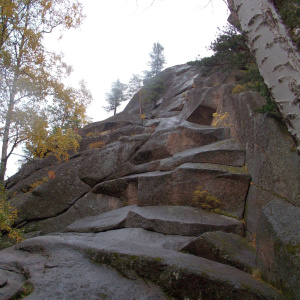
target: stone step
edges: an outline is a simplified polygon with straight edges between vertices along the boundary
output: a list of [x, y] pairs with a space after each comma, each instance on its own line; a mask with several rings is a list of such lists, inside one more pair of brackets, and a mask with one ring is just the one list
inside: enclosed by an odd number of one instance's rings
[[[46, 299], [51, 295], [53, 299], [85, 299], [84, 293], [88, 293], [88, 299], [94, 299], [104, 298], [111, 299], [123, 299], [126, 292], [126, 299], [178, 299], [267, 299], [283, 299], [282, 295], [269, 285], [233, 267], [191, 255], [148, 245], [143, 245], [128, 241], [113, 240], [101, 234], [59, 234], [29, 239], [16, 247], [0, 252], [0, 267], [14, 265], [21, 270], [27, 270], [27, 279], [33, 287], [32, 299]], [[7, 272], [5, 280], [10, 283], [3, 287], [16, 293], [17, 288], [11, 278], [12, 274]]]
[[215, 261], [233, 266], [241, 270], [252, 274], [258, 271], [258, 268], [255, 261], [256, 257], [255, 252], [255, 248], [248, 243], [247, 240], [239, 235], [218, 231], [214, 232], [207, 232], [203, 234], [198, 238], [192, 241], [185, 246], [182, 250], [186, 251], [191, 254]]
[[161, 160], [159, 168], [160, 171], [169, 171], [174, 169], [180, 165], [187, 163], [205, 163], [225, 165], [229, 166], [242, 167], [245, 163], [245, 151], [238, 142], [234, 139], [230, 139], [228, 140], [222, 141], [199, 147], [193, 148], [174, 154], [172, 157]]
[[203, 210], [199, 208], [176, 206], [154, 206], [140, 207], [133, 205], [111, 211], [97, 216], [89, 217], [79, 220], [68, 226], [66, 231], [73, 232], [100, 232], [114, 229], [127, 228], [142, 228], [146, 230], [152, 231], [169, 235], [198, 236], [209, 231], [217, 231], [232, 232], [243, 236], [244, 230], [243, 223], [235, 219]]
[[246, 197], [250, 181], [250, 176], [243, 167], [234, 167], [222, 165], [190, 163], [186, 163], [176, 168], [175, 170], [162, 172], [158, 171], [138, 174], [118, 178], [100, 183], [92, 189], [92, 193], [106, 194], [112, 196], [121, 198], [123, 202], [130, 204], [137, 204], [141, 206], [172, 205], [189, 206], [198, 207], [210, 210], [217, 209], [222, 213], [241, 219], [243, 218], [245, 197]]
[[250, 177], [244, 168], [210, 164], [185, 163], [172, 171], [166, 172], [153, 172], [139, 175], [138, 184], [138, 206], [173, 205], [192, 206], [210, 209], [218, 209], [223, 212], [232, 216], [242, 219], [243, 217], [245, 201], [250, 182]]
[[178, 125], [171, 128], [164, 129], [155, 131], [149, 139], [137, 152], [130, 161], [134, 164], [143, 164], [152, 161], [158, 160], [172, 156], [176, 153], [192, 148], [214, 143], [218, 141], [224, 140], [229, 138], [230, 132], [230, 128], [223, 128], [203, 127], [186, 122], [182, 125]]

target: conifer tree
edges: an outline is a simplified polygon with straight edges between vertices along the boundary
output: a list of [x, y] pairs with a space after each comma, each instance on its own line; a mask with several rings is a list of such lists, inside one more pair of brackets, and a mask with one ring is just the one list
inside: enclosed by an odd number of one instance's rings
[[133, 74], [132, 77], [129, 82], [128, 86], [127, 95], [129, 99], [133, 97], [135, 93], [139, 92], [139, 107], [140, 115], [142, 115], [142, 99], [141, 95], [142, 81], [143, 81], [141, 76], [136, 74]]
[[150, 60], [148, 63], [148, 64], [151, 68], [151, 70], [149, 71], [144, 71], [146, 79], [154, 76], [161, 72], [165, 63], [166, 63], [164, 55], [164, 49], [162, 45], [158, 42], [153, 44], [152, 52], [149, 54], [151, 59]]
[[104, 107], [104, 109], [108, 112], [113, 111], [115, 116], [116, 114], [117, 109], [121, 104], [121, 102], [127, 100], [126, 96], [125, 95], [125, 90], [127, 89], [127, 85], [120, 82], [119, 78], [118, 80], [112, 83], [112, 85], [111, 92], [106, 94], [106, 99], [104, 99], [108, 102], [108, 106]]

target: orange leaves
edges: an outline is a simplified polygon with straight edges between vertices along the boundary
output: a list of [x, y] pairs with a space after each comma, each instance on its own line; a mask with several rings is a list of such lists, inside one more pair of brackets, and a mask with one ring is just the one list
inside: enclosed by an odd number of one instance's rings
[[48, 174], [49, 179], [54, 179], [56, 176], [54, 171], [49, 171]]

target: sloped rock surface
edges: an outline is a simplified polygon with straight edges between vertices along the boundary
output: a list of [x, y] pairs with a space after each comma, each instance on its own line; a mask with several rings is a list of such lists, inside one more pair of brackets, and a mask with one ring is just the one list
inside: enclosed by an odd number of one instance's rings
[[262, 282], [254, 279], [249, 275], [231, 267], [197, 257], [162, 248], [160, 243], [154, 243], [154, 247], [146, 246], [134, 241], [124, 241], [123, 236], [115, 234], [115, 239], [106, 237], [107, 233], [100, 233], [96, 234], [61, 234], [30, 239], [18, 246], [0, 252], [2, 268], [11, 268], [18, 260], [18, 266], [11, 273], [7, 272], [3, 275], [9, 284], [0, 289], [0, 293], [13, 296], [17, 295], [20, 288], [12, 283], [11, 277], [15, 277], [15, 272], [26, 270], [27, 278], [23, 281], [35, 287], [28, 299], [81, 299], [87, 296], [90, 299], [149, 299], [197, 299], [201, 297], [209, 299], [283, 299], [278, 292]]
[[[146, 119], [140, 119], [138, 94], [134, 96], [123, 112], [103, 121], [90, 124], [81, 130], [82, 139], [79, 152], [72, 153], [68, 162], [57, 162], [53, 156], [27, 164], [7, 182], [12, 203], [19, 211], [17, 225], [25, 230], [27, 237], [34, 237], [16, 246], [0, 252], [0, 299], [10, 299], [20, 296], [24, 288], [30, 289], [28, 299], [239, 299], [284, 299], [283, 295], [272, 287], [246, 273], [256, 268], [253, 254], [245, 240], [244, 233], [254, 233], [258, 227], [264, 226], [263, 235], [257, 237], [257, 257], [266, 279], [276, 283], [277, 279], [285, 281], [284, 292], [288, 295], [289, 287], [286, 283], [291, 279], [291, 285], [295, 289], [295, 278], [285, 271], [283, 264], [289, 259], [287, 266], [294, 270], [298, 268], [297, 262], [284, 253], [284, 238], [280, 237], [278, 258], [267, 259], [264, 251], [278, 233], [279, 228], [266, 209], [259, 224], [260, 208], [272, 199], [271, 195], [279, 199], [292, 197], [290, 203], [297, 204], [299, 194], [295, 184], [279, 178], [277, 167], [270, 166], [270, 160], [264, 157], [268, 144], [275, 145], [277, 141], [261, 142], [266, 139], [264, 129], [257, 133], [256, 125], [261, 129], [262, 120], [255, 124], [257, 119], [253, 111], [262, 99], [253, 92], [247, 92], [244, 97], [231, 94], [236, 80], [242, 76], [241, 71], [230, 74], [217, 73], [205, 78], [198, 69], [187, 65], [168, 68], [159, 75], [167, 87], [155, 104], [143, 103], [141, 107]], [[291, 180], [297, 172], [291, 167], [296, 160], [287, 162]], [[300, 234], [291, 226], [295, 241]], [[254, 175], [254, 181], [248, 172], [248, 164]], [[283, 268], [278, 274], [273, 281], [277, 268]], [[253, 159], [249, 155], [249, 151], [258, 156]], [[275, 173], [276, 183], [270, 183]], [[271, 191], [275, 185], [276, 194]], [[262, 163], [257, 169], [257, 161]], [[276, 268], [271, 268], [275, 260]], [[252, 122], [248, 127], [246, 120]], [[257, 210], [254, 203], [259, 203]]]

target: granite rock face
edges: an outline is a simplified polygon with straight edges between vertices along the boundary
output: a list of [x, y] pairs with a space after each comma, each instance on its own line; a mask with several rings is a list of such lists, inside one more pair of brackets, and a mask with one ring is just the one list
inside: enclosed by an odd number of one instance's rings
[[[286, 244], [280, 233], [284, 222], [278, 221], [275, 226], [268, 209], [274, 199], [289, 202], [290, 211], [299, 206], [299, 158], [291, 149], [293, 143], [273, 118], [255, 113], [255, 109], [266, 101], [255, 92], [231, 94], [236, 81], [243, 75], [239, 71], [228, 74], [216, 73], [208, 77], [202, 76], [201, 71], [188, 65], [180, 65], [165, 70], [159, 75], [166, 87], [154, 105], [145, 101], [142, 108], [146, 119], [140, 119], [138, 94], [134, 96], [122, 113], [103, 121], [92, 123], [81, 130], [82, 139], [79, 152], [72, 154], [69, 162], [58, 162], [51, 156], [26, 165], [6, 183], [11, 196], [10, 203], [20, 211], [15, 225], [23, 229], [29, 239], [18, 245], [0, 252], [0, 299], [9, 299], [20, 296], [25, 288], [30, 290], [28, 299], [256, 299], [284, 299], [285, 295], [293, 297], [298, 291], [295, 283], [299, 274], [290, 278], [284, 268], [284, 260], [289, 260], [290, 268], [299, 269], [296, 257], [299, 253], [284, 252]], [[259, 274], [258, 268], [262, 273], [262, 278], [283, 289], [284, 295], [250, 274]], [[299, 233], [291, 226], [292, 240], [299, 238]], [[248, 243], [249, 239], [256, 245], [256, 253]], [[282, 171], [284, 164], [289, 172], [285, 175]], [[275, 255], [269, 258], [267, 248]], [[279, 242], [271, 243], [276, 237]]]

